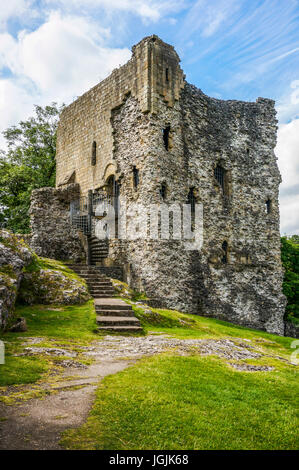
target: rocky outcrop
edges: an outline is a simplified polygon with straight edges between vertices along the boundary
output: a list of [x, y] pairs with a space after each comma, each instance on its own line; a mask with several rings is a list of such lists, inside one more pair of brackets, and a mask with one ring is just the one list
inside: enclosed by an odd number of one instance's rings
[[28, 304], [80, 304], [86, 302], [90, 297], [85, 282], [75, 275], [57, 270], [49, 269], [40, 269], [35, 272], [24, 272], [18, 295], [18, 300], [23, 303]]
[[28, 304], [40, 303], [49, 304], [53, 303], [58, 304], [79, 304], [87, 301], [90, 297], [86, 283], [72, 271], [62, 264], [54, 260], [40, 258], [26, 245], [22, 239], [7, 231], [1, 229], [0, 234], [0, 329], [6, 329], [13, 325], [14, 317], [14, 309], [16, 300]]
[[10, 232], [1, 229], [0, 234], [0, 328], [6, 328], [9, 324], [13, 317], [14, 307], [17, 296], [18, 289], [21, 281], [23, 269], [31, 263], [33, 259], [33, 255], [30, 249], [26, 245]]

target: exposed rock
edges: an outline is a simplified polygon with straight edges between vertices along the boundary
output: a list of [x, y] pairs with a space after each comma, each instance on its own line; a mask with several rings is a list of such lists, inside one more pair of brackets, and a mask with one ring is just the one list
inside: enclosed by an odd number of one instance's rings
[[33, 256], [32, 251], [12, 233], [2, 229], [0, 232], [0, 328], [6, 328], [12, 320], [16, 298], [22, 275], [22, 270], [32, 262]]
[[229, 365], [233, 366], [232, 367], [240, 371], [257, 372], [266, 372], [273, 371], [275, 367], [269, 366], [253, 365], [244, 363], [240, 364], [241, 363], [233, 363]]
[[[39, 258], [19, 237], [5, 230], [0, 230], [0, 329], [8, 328], [13, 321], [14, 309], [15, 303], [17, 298], [21, 301], [28, 304], [38, 303], [75, 304], [79, 304], [87, 301], [90, 297], [85, 281], [77, 276], [63, 265], [52, 260], [47, 260]], [[13, 331], [26, 331], [24, 322], [20, 321], [13, 325]]]
[[43, 354], [49, 356], [57, 356], [76, 357], [78, 353], [71, 351], [67, 350], [58, 348], [35, 347], [34, 347], [28, 347], [24, 349], [24, 353], [18, 354], [15, 356], [29, 356]]
[[86, 302], [90, 297], [87, 287], [84, 281], [78, 277], [73, 277], [61, 271], [48, 269], [41, 269], [36, 272], [28, 272], [23, 274], [23, 278], [20, 287], [18, 298], [21, 302], [28, 304], [34, 304], [38, 303], [45, 304], [80, 304]]
[[22, 317], [18, 318], [17, 317], [16, 323], [8, 330], [11, 332], [26, 332], [27, 330], [27, 326], [26, 319]]
[[75, 361], [71, 360], [65, 360], [61, 361], [57, 364], [65, 368], [86, 369], [88, 368], [88, 366], [80, 362]]
[[289, 321], [288, 321], [286, 322], [285, 323], [285, 336], [293, 337], [295, 338], [299, 338], [299, 325], [297, 325]]

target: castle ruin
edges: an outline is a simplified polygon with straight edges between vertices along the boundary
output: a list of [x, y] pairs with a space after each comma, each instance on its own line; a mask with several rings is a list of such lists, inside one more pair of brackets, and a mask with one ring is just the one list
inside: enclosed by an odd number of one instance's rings
[[[146, 37], [132, 49], [132, 59], [63, 110], [60, 120], [57, 139], [57, 187], [38, 190], [33, 193], [31, 210], [32, 232], [32, 247], [42, 256], [92, 263], [112, 276], [123, 278], [133, 288], [146, 293], [153, 303], [185, 312], [209, 316], [283, 335], [285, 299], [282, 293], [282, 271], [280, 250], [278, 191], [281, 180], [274, 152], [277, 129], [276, 111], [272, 100], [259, 98], [255, 102], [225, 101], [208, 97], [200, 90], [186, 82], [178, 56], [173, 47], [165, 43], [156, 36]], [[147, 208], [153, 205], [190, 204], [191, 219], [196, 205], [202, 206], [202, 246], [186, 249], [186, 242], [173, 236], [175, 220], [171, 219], [170, 237], [151, 239], [142, 236], [129, 239], [118, 237], [119, 222], [114, 235], [101, 240], [97, 236], [97, 225], [103, 220], [97, 214], [97, 201], [116, 204], [122, 197], [130, 208], [139, 203]], [[141, 219], [148, 229], [148, 213]], [[133, 219], [129, 216], [126, 223], [137, 223]]]

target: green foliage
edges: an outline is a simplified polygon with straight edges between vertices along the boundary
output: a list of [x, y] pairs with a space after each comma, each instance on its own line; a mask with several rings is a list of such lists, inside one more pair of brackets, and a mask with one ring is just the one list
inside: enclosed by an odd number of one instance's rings
[[283, 291], [287, 299], [286, 315], [288, 319], [296, 323], [299, 322], [299, 236], [294, 235], [294, 236], [289, 238], [285, 237], [281, 237], [281, 255], [282, 261], [285, 271], [283, 286]]
[[21, 121], [18, 126], [12, 126], [4, 132], [7, 144], [7, 151], [0, 151], [0, 224], [15, 232], [24, 233], [29, 233], [29, 213], [31, 191], [38, 188], [55, 185], [55, 176], [56, 132], [59, 114], [63, 107], [58, 108], [56, 103], [52, 103], [50, 107], [35, 106], [35, 116], [30, 118], [26, 121]]

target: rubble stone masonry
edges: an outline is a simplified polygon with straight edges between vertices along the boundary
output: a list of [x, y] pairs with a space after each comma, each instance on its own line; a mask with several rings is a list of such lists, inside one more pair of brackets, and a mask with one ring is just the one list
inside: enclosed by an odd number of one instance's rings
[[[258, 98], [256, 102], [224, 101], [208, 97], [200, 90], [186, 82], [175, 50], [154, 35], [144, 39], [134, 47], [131, 60], [66, 108], [62, 113], [58, 131], [57, 154], [57, 188], [63, 188], [70, 183], [79, 185], [82, 196], [88, 191], [103, 187], [112, 174], [118, 182], [121, 196], [131, 203], [136, 202], [146, 205], [161, 203], [187, 203], [190, 190], [196, 203], [203, 205], [203, 245], [201, 250], [186, 250], [181, 240], [110, 240], [109, 258], [111, 263], [124, 266], [127, 280], [132, 287], [145, 292], [165, 306], [187, 312], [210, 316], [283, 335], [285, 299], [281, 289], [283, 273], [280, 258], [280, 246], [278, 192], [280, 177], [274, 152], [277, 128], [276, 114], [273, 100]], [[134, 186], [134, 172], [137, 168], [140, 184]], [[163, 139], [167, 131], [167, 146]]]

